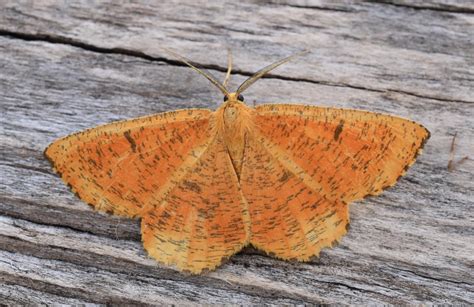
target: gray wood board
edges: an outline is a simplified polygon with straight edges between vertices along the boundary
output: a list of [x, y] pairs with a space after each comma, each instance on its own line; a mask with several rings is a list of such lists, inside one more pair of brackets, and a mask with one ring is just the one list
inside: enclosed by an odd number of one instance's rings
[[[305, 303], [474, 303], [473, 191], [474, 163], [470, 159], [451, 172], [446, 171], [453, 134], [458, 133], [456, 160], [474, 152], [473, 46], [474, 16], [469, 2], [437, 1], [386, 1], [392, 4], [319, 1], [267, 1], [221, 2], [189, 4], [167, 3], [150, 5], [48, 1], [29, 6], [7, 1], [0, 12], [0, 102], [1, 106], [0, 165], [0, 300], [7, 303], [85, 303], [176, 304], [191, 303], [282, 304]], [[139, 221], [98, 214], [76, 198], [52, 171], [41, 153], [52, 140], [73, 132], [107, 122], [175, 109], [195, 107], [216, 108], [223, 98], [208, 82], [161, 51], [159, 46], [167, 46], [188, 56], [222, 79], [225, 70], [226, 46], [234, 49], [236, 72], [232, 83], [235, 87], [250, 74], [268, 63], [301, 49], [312, 48], [312, 53], [279, 69], [250, 88], [245, 96], [249, 104], [268, 102], [300, 103], [371, 110], [407, 117], [425, 125], [433, 134], [418, 161], [398, 184], [378, 197], [369, 198], [351, 206], [351, 230], [336, 248], [323, 250], [320, 258], [307, 263], [282, 262], [253, 249], [245, 249], [217, 270], [201, 276], [186, 275], [160, 265], [146, 256], [140, 241]]]

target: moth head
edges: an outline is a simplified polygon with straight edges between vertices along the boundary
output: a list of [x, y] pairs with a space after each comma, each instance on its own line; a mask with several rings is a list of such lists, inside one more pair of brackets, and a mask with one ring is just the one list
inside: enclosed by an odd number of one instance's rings
[[225, 95], [223, 100], [225, 101], [223, 102], [234, 101], [244, 102], [244, 96], [241, 94], [239, 94], [235, 92], [234, 93], [230, 93]]

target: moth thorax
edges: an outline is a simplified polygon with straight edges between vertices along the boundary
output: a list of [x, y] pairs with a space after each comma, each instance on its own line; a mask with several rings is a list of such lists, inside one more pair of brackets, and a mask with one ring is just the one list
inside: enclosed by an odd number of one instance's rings
[[224, 134], [230, 137], [235, 138], [243, 137], [246, 133], [252, 130], [253, 117], [254, 109], [248, 107], [242, 103], [237, 103], [233, 104], [229, 104], [225, 106], [222, 114]]
[[240, 178], [240, 173], [242, 166], [246, 134], [249, 132], [249, 124], [251, 121], [250, 114], [247, 106], [234, 104], [226, 106], [223, 113], [223, 133], [226, 146], [232, 161], [233, 165], [238, 177]]
[[226, 125], [235, 123], [239, 116], [240, 111], [238, 107], [234, 105], [229, 105], [231, 106], [227, 106], [224, 111], [224, 121]]

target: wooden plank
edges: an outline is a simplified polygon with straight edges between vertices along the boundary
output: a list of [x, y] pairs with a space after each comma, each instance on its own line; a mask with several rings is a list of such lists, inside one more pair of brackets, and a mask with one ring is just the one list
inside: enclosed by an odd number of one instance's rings
[[[291, 70], [283, 67], [279, 73], [291, 78], [382, 91], [391, 90], [444, 100], [472, 101], [471, 89], [473, 58], [474, 41], [469, 33], [474, 31], [474, 15], [424, 10], [412, 12], [402, 7], [369, 3], [345, 5], [346, 9], [342, 10], [320, 0], [320, 7], [329, 9], [317, 9], [313, 6], [291, 6], [279, 1], [264, 5], [251, 2], [228, 3], [201, 1], [185, 4], [158, 2], [144, 6], [137, 4], [128, 4], [73, 2], [61, 6], [62, 1], [51, 1], [46, 5], [36, 4], [31, 7], [12, 2], [6, 5], [0, 24], [0, 28], [15, 33], [25, 33], [38, 37], [46, 36], [53, 41], [72, 41], [77, 44], [142, 53], [155, 58], [169, 58], [159, 47], [164, 46], [171, 47], [207, 66], [216, 67], [216, 59], [225, 64], [225, 47], [232, 47], [235, 52], [237, 70], [247, 73], [254, 71], [271, 58], [281, 57], [305, 48], [315, 50], [307, 57], [305, 70]], [[225, 70], [221, 63], [220, 70]]]
[[[236, 17], [248, 16], [232, 25], [216, 11], [192, 5], [120, 6], [104, 3], [89, 10], [80, 3], [71, 3], [67, 9], [52, 2], [31, 8], [11, 2], [0, 14], [0, 52], [3, 60], [0, 72], [0, 98], [2, 111], [0, 205], [0, 300], [9, 303], [161, 303], [189, 304], [199, 302], [248, 304], [347, 303], [474, 303], [472, 265], [474, 258], [472, 219], [473, 163], [470, 159], [450, 173], [446, 169], [452, 135], [458, 133], [457, 159], [474, 151], [472, 88], [471, 39], [463, 34], [467, 27], [472, 27], [472, 17], [468, 14], [369, 4], [338, 5], [317, 1], [322, 10], [305, 3], [293, 7], [287, 4], [225, 3], [236, 11]], [[174, 35], [168, 46], [182, 50], [213, 70], [213, 74], [223, 78], [225, 52], [214, 48], [225, 35], [236, 48], [238, 72], [233, 81], [236, 86], [252, 71], [293, 50], [297, 41], [311, 45], [322, 43], [324, 52], [293, 62], [251, 88], [245, 96], [249, 104], [267, 102], [293, 102], [365, 109], [395, 114], [419, 121], [431, 130], [432, 136], [419, 160], [399, 183], [379, 197], [367, 199], [351, 207], [351, 230], [338, 247], [323, 252], [320, 258], [307, 263], [289, 263], [276, 260], [250, 248], [232, 258], [218, 270], [201, 276], [188, 276], [159, 265], [147, 257], [141, 246], [138, 221], [99, 214], [75, 198], [52, 172], [41, 152], [49, 142], [60, 136], [106, 122], [174, 109], [192, 107], [216, 107], [222, 100], [221, 95], [199, 76], [150, 46]], [[337, 41], [347, 34], [360, 36], [356, 48], [377, 47], [379, 51], [353, 57], [349, 45]], [[371, 29], [389, 27], [381, 22], [383, 16], [404, 30], [364, 37]], [[312, 22], [324, 25], [325, 29], [308, 36], [309, 26], [302, 27], [298, 20]], [[444, 72], [411, 84], [405, 77], [430, 72]], [[281, 30], [282, 22], [267, 18], [286, 14], [291, 17]], [[443, 32], [445, 42], [428, 40], [430, 33]], [[403, 68], [394, 70], [389, 78], [378, 73], [396, 68], [397, 60]], [[413, 20], [412, 28], [402, 28], [404, 17]], [[138, 36], [145, 44], [131, 43], [134, 30]], [[417, 42], [416, 37], [424, 37], [429, 46]], [[330, 66], [338, 67], [344, 71], [330, 72]], [[258, 33], [235, 32], [237, 28]], [[405, 35], [390, 42], [390, 36]], [[401, 43], [411, 39], [409, 48]], [[415, 65], [419, 59], [425, 61], [422, 66]]]

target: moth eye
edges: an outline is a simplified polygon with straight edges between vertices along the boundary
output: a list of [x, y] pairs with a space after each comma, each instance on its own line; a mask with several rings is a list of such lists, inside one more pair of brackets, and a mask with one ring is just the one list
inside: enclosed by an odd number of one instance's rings
[[243, 95], [239, 94], [237, 98], [239, 101], [244, 101], [244, 99]]
[[224, 102], [228, 100], [229, 99], [228, 95], [225, 95], [223, 99], [224, 101]]

